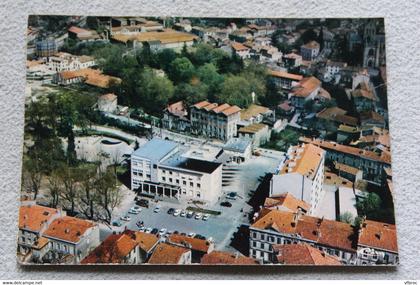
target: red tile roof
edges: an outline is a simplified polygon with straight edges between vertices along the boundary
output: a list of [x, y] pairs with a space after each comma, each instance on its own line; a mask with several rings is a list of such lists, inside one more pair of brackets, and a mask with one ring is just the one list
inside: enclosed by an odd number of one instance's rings
[[274, 245], [273, 248], [276, 253], [277, 251], [277, 259], [280, 264], [291, 265], [319, 265], [326, 266], [324, 265], [332, 266], [336, 266], [341, 265], [340, 261], [336, 258], [325, 253], [307, 244], [287, 244], [283, 245]]
[[290, 193], [289, 194], [288, 192], [275, 197], [270, 197], [266, 198], [264, 203], [264, 207], [267, 208], [283, 207], [288, 209], [292, 212], [294, 213], [298, 212], [299, 209], [303, 209], [304, 211], [308, 211], [310, 208], [310, 204], [309, 204], [302, 200], [300, 200], [295, 197]]
[[183, 247], [176, 246], [165, 243], [160, 243], [155, 249], [148, 262], [150, 264], [177, 264], [179, 263], [182, 256], [186, 253], [190, 251], [190, 250]]
[[318, 88], [320, 88], [322, 82], [315, 77], [313, 76], [310, 77], [307, 77], [302, 79], [297, 86], [294, 87], [292, 92], [294, 96], [303, 97], [307, 97]]
[[53, 221], [52, 223], [44, 233], [44, 237], [58, 239], [66, 241], [73, 243], [78, 243], [80, 240], [80, 238], [87, 230], [96, 226], [93, 222], [72, 217], [64, 216]]
[[150, 252], [155, 246], [159, 241], [159, 238], [155, 235], [148, 233], [147, 233], [135, 231], [134, 230], [135, 240], [138, 244], [140, 248], [146, 252]]
[[180, 235], [176, 234], [173, 234], [169, 236], [168, 241], [170, 243], [185, 247], [190, 248], [193, 250], [198, 251], [205, 253], [209, 251], [211, 243], [206, 240], [203, 240]]
[[383, 223], [369, 220], [365, 220], [361, 225], [361, 229], [359, 235], [359, 245], [393, 252], [398, 252], [397, 239], [396, 227], [392, 224]]
[[238, 42], [233, 42], [231, 45], [234, 50], [237, 51], [242, 51], [249, 50], [249, 48], [242, 44]]
[[226, 264], [231, 265], [253, 265], [260, 264], [256, 260], [249, 257], [242, 256], [234, 254], [229, 252], [218, 251], [214, 251], [212, 252], [204, 255], [201, 260], [201, 264], [208, 265], [222, 265]]
[[303, 79], [303, 77], [302, 75], [294, 74], [282, 71], [270, 70], [268, 71], [269, 75], [276, 77], [289, 79], [292, 80], [299, 81]]
[[59, 212], [57, 209], [51, 208], [46, 207], [38, 205], [27, 205], [20, 207], [19, 216], [19, 229], [23, 229], [35, 232], [39, 232], [48, 222], [51, 222], [55, 215], [56, 218]]
[[81, 264], [88, 264], [105, 263], [116, 264], [123, 263], [125, 258], [136, 248], [137, 244], [130, 235], [126, 234], [112, 234], [105, 239], [98, 247], [85, 258], [81, 262]]

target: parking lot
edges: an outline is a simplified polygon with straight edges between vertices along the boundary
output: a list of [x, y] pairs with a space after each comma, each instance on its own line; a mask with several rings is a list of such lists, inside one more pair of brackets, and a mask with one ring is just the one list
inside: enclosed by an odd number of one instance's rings
[[[230, 247], [231, 238], [241, 224], [248, 224], [247, 211], [251, 210], [248, 203], [250, 191], [256, 191], [262, 177], [267, 173], [273, 172], [282, 158], [283, 153], [267, 153], [267, 155], [256, 156], [244, 163], [239, 164], [233, 163], [224, 166], [223, 171], [223, 195], [216, 203], [212, 204], [198, 205], [198, 207], [221, 212], [221, 215], [210, 215], [209, 220], [197, 219], [171, 215], [167, 213], [170, 208], [185, 210], [188, 206], [197, 207], [189, 201], [157, 201], [149, 199], [149, 208], [141, 207], [140, 214], [127, 214], [129, 209], [135, 205], [133, 191], [128, 195], [124, 204], [115, 214], [113, 221], [119, 220], [121, 216], [127, 215], [132, 219], [128, 222], [122, 221], [122, 227], [113, 227], [113, 229], [118, 231], [122, 230], [126, 227], [133, 230], [140, 230], [136, 223], [142, 221], [145, 228], [155, 228], [159, 230], [163, 228], [170, 231], [176, 231], [187, 234], [192, 233], [201, 235], [207, 238], [212, 237], [216, 244], [216, 249], [231, 251], [234, 249]], [[225, 198], [227, 193], [233, 192], [238, 193], [234, 200]], [[232, 207], [224, 207], [219, 204], [228, 200], [231, 203]], [[104, 237], [113, 230], [102, 230], [101, 237]], [[158, 213], [153, 212], [157, 205], [161, 208]]]

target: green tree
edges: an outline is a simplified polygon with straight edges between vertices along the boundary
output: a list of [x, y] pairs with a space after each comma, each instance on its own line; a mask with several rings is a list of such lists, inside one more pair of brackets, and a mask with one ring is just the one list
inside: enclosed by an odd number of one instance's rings
[[207, 97], [208, 87], [207, 85], [201, 83], [193, 85], [192, 85], [188, 83], [182, 83], [178, 85], [177, 85], [175, 89], [173, 101], [178, 101], [182, 100], [188, 106], [189, 106], [196, 103], [200, 101], [206, 100]]
[[213, 101], [218, 93], [220, 93], [223, 85], [224, 80], [224, 76], [218, 73], [217, 68], [213, 63], [207, 63], [198, 68], [196, 74], [199, 80], [207, 86], [208, 86], [208, 92], [207, 96], [209, 97], [209, 100]]
[[376, 212], [380, 209], [382, 202], [382, 201], [378, 194], [371, 192], [366, 197], [356, 202], [356, 206], [358, 210], [358, 213], [360, 216], [375, 217]]
[[177, 56], [176, 52], [172, 49], [164, 49], [160, 51], [159, 51], [157, 55], [158, 65], [159, 63], [160, 68], [167, 72], [169, 71], [169, 68], [171, 64], [177, 57]]
[[354, 223], [354, 219], [353, 215], [349, 212], [344, 212], [344, 213], [340, 215], [339, 219], [340, 221], [348, 224], [352, 224]]
[[170, 63], [168, 77], [175, 83], [185, 82], [189, 82], [191, 79], [193, 75], [195, 70], [193, 65], [189, 59], [185, 57], [175, 59], [171, 64]]

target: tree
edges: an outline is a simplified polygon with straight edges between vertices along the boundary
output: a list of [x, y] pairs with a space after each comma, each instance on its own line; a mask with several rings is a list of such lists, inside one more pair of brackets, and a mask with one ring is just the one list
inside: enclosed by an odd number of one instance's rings
[[312, 41], [316, 41], [318, 37], [314, 30], [310, 29], [308, 29], [302, 34], [300, 39], [302, 40], [303, 44], [305, 44]]
[[356, 206], [358, 210], [358, 213], [360, 216], [375, 217], [376, 213], [380, 208], [382, 203], [382, 201], [378, 194], [371, 192], [366, 197], [356, 202]]
[[172, 49], [164, 49], [160, 51], [159, 51], [157, 55], [158, 65], [159, 63], [160, 68], [167, 72], [169, 71], [169, 68], [172, 62], [176, 59], [177, 55], [175, 51]]
[[119, 206], [122, 200], [123, 196], [119, 189], [115, 185], [114, 175], [111, 170], [107, 169], [104, 173], [100, 173], [100, 175], [96, 183], [96, 188], [98, 195], [98, 204], [100, 208], [98, 212], [99, 216], [98, 218], [109, 224], [111, 224], [112, 214], [115, 208]]
[[54, 170], [51, 174], [48, 179], [49, 182], [48, 193], [50, 197], [50, 205], [52, 208], [56, 208], [58, 206], [60, 197], [61, 196], [62, 186], [62, 180], [60, 176], [60, 172], [56, 170]]
[[217, 94], [221, 92], [222, 87], [224, 80], [224, 76], [218, 73], [217, 68], [213, 63], [207, 63], [198, 68], [196, 74], [200, 81], [205, 84], [208, 88], [208, 93], [207, 95], [211, 101], [215, 99], [216, 95]]
[[79, 181], [81, 173], [77, 167], [71, 167], [63, 166], [59, 171], [59, 177], [61, 178], [61, 182], [63, 187], [59, 197], [66, 203], [66, 208], [69, 209], [70, 213], [73, 214], [75, 213], [75, 208], [79, 195]]
[[349, 212], [344, 212], [344, 213], [340, 215], [339, 219], [340, 221], [345, 223], [352, 224], [354, 223], [354, 219], [353, 215]]
[[178, 101], [182, 100], [188, 106], [204, 100], [207, 98], [208, 88], [208, 86], [202, 83], [197, 83], [199, 84], [192, 85], [188, 83], [182, 83], [177, 86], [176, 87], [174, 92], [173, 101]]
[[22, 185], [24, 189], [28, 192], [33, 194], [33, 198], [35, 201], [37, 197], [39, 192], [43, 175], [40, 160], [37, 156], [33, 157], [30, 157], [24, 160], [23, 164], [22, 181]]
[[185, 82], [189, 82], [191, 79], [194, 73], [194, 67], [193, 65], [189, 59], [185, 57], [175, 59], [171, 64], [170, 63], [168, 77], [175, 83]]
[[80, 202], [78, 205], [82, 213], [89, 219], [94, 219], [96, 213], [97, 193], [95, 186], [97, 182], [97, 173], [98, 169], [96, 165], [93, 167], [91, 165], [84, 167], [84, 171], [82, 171], [80, 179], [81, 179], [80, 186], [80, 193], [79, 198]]

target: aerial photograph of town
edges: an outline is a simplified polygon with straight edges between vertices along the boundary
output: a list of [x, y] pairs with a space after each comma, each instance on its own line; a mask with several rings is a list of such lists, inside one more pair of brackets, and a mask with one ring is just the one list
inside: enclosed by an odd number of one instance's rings
[[32, 265], [53, 264], [150, 264], [211, 265], [396, 266], [399, 262], [394, 208], [388, 111], [384, 20], [380, 18], [330, 18], [308, 19], [62, 16], [35, 15], [28, 17], [27, 42], [24, 143], [22, 150], [21, 191], [16, 253], [19, 263]]

